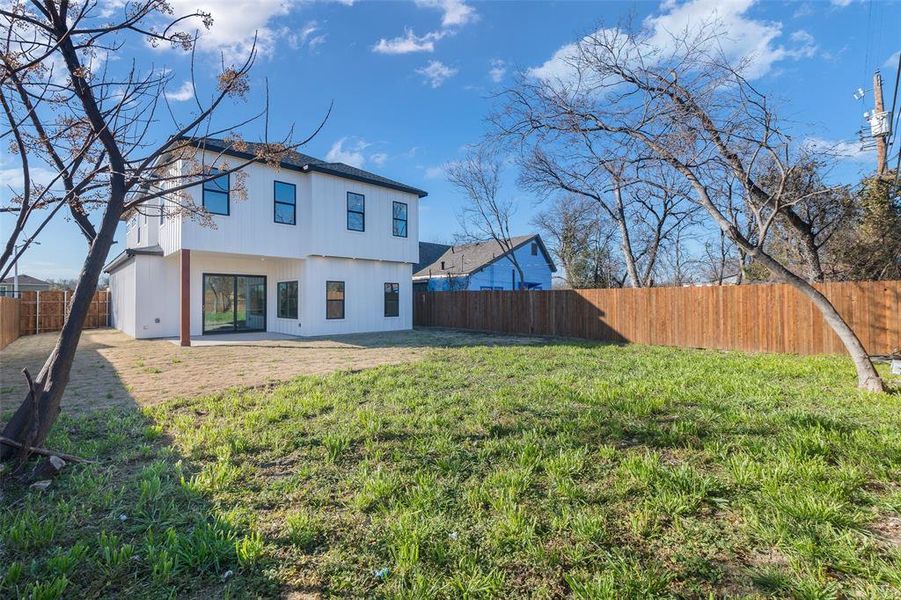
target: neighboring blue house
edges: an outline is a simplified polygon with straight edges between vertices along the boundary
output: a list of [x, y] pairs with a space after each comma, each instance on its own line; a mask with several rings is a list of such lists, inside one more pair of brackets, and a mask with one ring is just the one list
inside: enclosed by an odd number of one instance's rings
[[513, 253], [524, 274], [524, 281], [520, 280], [518, 272], [509, 256], [495, 240], [470, 244], [454, 246], [424, 242], [420, 242], [420, 261], [413, 269], [413, 291], [462, 291], [531, 289], [540, 290], [551, 290], [552, 274], [556, 268], [540, 236], [534, 235], [512, 237]]

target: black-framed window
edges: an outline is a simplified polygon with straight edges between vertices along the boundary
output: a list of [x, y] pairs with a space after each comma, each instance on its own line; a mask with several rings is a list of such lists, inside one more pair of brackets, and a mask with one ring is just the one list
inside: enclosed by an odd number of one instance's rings
[[408, 235], [407, 228], [408, 218], [407, 220], [408, 209], [408, 205], [405, 203], [395, 201], [392, 206], [393, 218], [393, 222], [392, 231], [394, 236], [406, 238]]
[[298, 281], [285, 281], [277, 283], [277, 318], [298, 319]]
[[384, 317], [399, 317], [399, 283], [394, 283], [386, 282], [384, 285]]
[[326, 319], [345, 319], [345, 281], [326, 281]]
[[361, 194], [351, 192], [347, 192], [347, 229], [354, 231], [365, 231], [365, 197]]
[[[227, 173], [218, 177], [208, 180], [203, 183], [203, 206], [210, 214], [226, 215], [230, 215], [230, 199], [229, 176]], [[214, 175], [222, 172], [218, 169], [211, 169], [210, 173]]]
[[538, 243], [536, 242], [532, 242], [531, 245], [531, 255], [533, 256], [537, 256], [538, 254]]
[[274, 220], [276, 223], [296, 225], [296, 185], [279, 181], [274, 181]]

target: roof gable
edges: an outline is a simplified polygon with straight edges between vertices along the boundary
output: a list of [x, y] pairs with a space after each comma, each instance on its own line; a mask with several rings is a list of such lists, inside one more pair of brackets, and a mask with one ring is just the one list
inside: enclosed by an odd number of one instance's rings
[[[504, 258], [508, 254], [495, 239], [482, 242], [453, 246], [445, 246], [445, 250], [430, 262], [426, 262], [426, 258], [423, 254], [423, 245], [427, 244], [431, 247], [439, 247], [444, 245], [425, 243], [420, 242], [420, 263], [415, 266], [413, 277], [418, 278], [440, 275], [471, 275]], [[512, 251], [514, 252], [528, 243], [536, 241], [551, 271], [556, 273], [556, 268], [539, 234], [511, 237]], [[428, 248], [427, 252], [433, 252], [433, 248]]]

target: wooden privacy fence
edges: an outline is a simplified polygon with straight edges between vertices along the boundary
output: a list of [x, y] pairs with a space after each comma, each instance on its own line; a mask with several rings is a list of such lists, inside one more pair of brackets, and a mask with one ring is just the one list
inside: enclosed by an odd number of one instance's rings
[[0, 349], [4, 348], [19, 337], [19, 301], [11, 297], [0, 297]]
[[[61, 329], [69, 310], [73, 292], [68, 290], [50, 290], [37, 292], [33, 291], [22, 292], [19, 301], [19, 335], [27, 335], [57, 331]], [[84, 327], [85, 329], [109, 326], [109, 290], [104, 290], [96, 291], [91, 303]]]
[[[760, 284], [756, 285], [535, 291], [426, 292], [414, 294], [414, 324], [507, 333], [572, 337], [615, 342], [630, 342], [672, 346], [804, 354], [843, 353], [845, 348], [809, 300], [787, 284]], [[901, 281], [878, 281], [874, 282], [836, 282], [817, 285], [851, 326], [871, 355], [891, 354], [901, 348]]]

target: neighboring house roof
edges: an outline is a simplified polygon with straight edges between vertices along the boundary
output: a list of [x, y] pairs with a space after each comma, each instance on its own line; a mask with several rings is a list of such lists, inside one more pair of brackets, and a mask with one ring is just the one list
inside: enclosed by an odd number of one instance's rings
[[105, 272], [110, 273], [117, 269], [124, 264], [131, 258], [136, 255], [144, 255], [163, 256], [164, 252], [161, 246], [155, 245], [146, 247], [128, 248], [126, 249], [110, 261], [104, 268]]
[[413, 273], [416, 274], [437, 261], [447, 251], [453, 247], [451, 245], [427, 242], [419, 242], [419, 262], [413, 266]]
[[[280, 162], [280, 166], [284, 168], [304, 172], [315, 171], [361, 182], [368, 183], [417, 195], [421, 198], [427, 196], [427, 192], [422, 190], [340, 162], [328, 162], [292, 150], [287, 152], [286, 157]], [[256, 157], [256, 150], [261, 144], [246, 142], [247, 151], [239, 151], [233, 148], [233, 143], [219, 138], [191, 138], [185, 137], [184, 140], [199, 148], [247, 159]]]
[[[52, 285], [48, 281], [41, 280], [26, 274], [20, 274], [18, 277], [18, 282], [20, 286], [48, 286]], [[0, 281], [0, 284], [14, 284], [15, 280], [15, 277], [11, 276]]]
[[[507, 254], [499, 243], [493, 239], [487, 241], [455, 246], [448, 246], [424, 242], [420, 242], [420, 263], [414, 266], [413, 279], [427, 279], [433, 276], [448, 276], [469, 275], [481, 270]], [[551, 271], [556, 273], [556, 268], [541, 238], [537, 233], [532, 235], [516, 236], [510, 239], [514, 251], [533, 240], [537, 242]], [[426, 260], [434, 257], [430, 262]], [[440, 268], [444, 262], [444, 269]], [[440, 248], [445, 249], [439, 253]]]

